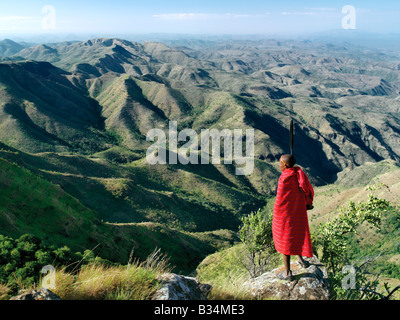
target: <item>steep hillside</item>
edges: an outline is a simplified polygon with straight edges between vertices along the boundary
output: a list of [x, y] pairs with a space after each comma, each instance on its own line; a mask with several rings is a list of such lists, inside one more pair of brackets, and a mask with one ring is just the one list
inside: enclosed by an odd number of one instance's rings
[[[96, 229], [96, 222], [94, 212], [84, 207], [75, 199], [68, 195], [58, 186], [57, 186], [37, 177], [28, 171], [1, 158], [0, 163], [1, 169], [0, 173], [1, 187], [1, 225], [2, 233], [13, 236], [19, 236], [24, 233], [37, 232], [40, 237], [47, 240], [51, 234], [51, 241], [59, 245], [63, 243], [76, 247], [85, 248], [84, 244]], [[82, 230], [88, 231], [82, 234]], [[86, 240], [81, 238], [86, 236]], [[66, 237], [70, 239], [65, 241]]]
[[218, 249], [234, 242], [236, 238], [233, 232], [227, 230], [199, 233], [191, 233], [179, 231], [159, 224], [151, 223], [110, 224], [100, 221], [98, 213], [81, 204], [79, 200], [65, 192], [60, 186], [47, 181], [25, 169], [0, 157], [0, 220], [1, 234], [17, 238], [23, 234], [29, 233], [40, 238], [48, 245], [59, 247], [67, 246], [75, 251], [93, 250], [96, 255], [121, 263], [127, 263], [132, 250], [137, 258], [144, 259], [157, 247], [169, 256], [172, 264], [178, 272], [190, 273], [204, 257]]
[[[195, 165], [187, 166], [162, 165], [150, 166], [144, 159], [126, 163], [107, 158], [107, 152], [102, 152], [89, 157], [77, 155], [60, 155], [55, 153], [27, 154], [13, 149], [9, 150], [0, 151], [1, 156], [26, 168], [57, 185], [65, 191], [79, 200], [82, 204], [96, 212], [99, 219], [112, 223], [125, 223], [158, 222], [170, 227], [184, 231], [202, 232], [223, 229], [235, 230], [240, 222], [240, 217], [249, 212], [265, 205], [265, 198], [251, 188], [251, 184], [246, 180], [237, 179], [233, 169], [229, 170], [223, 166], [204, 165], [200, 166]], [[122, 155], [122, 147], [117, 154]], [[126, 151], [127, 155], [134, 156]]]
[[400, 205], [399, 197], [400, 193], [400, 168], [398, 164], [389, 160], [385, 160], [377, 163], [368, 163], [359, 167], [345, 170], [338, 175], [338, 180], [333, 184], [316, 188], [315, 209], [309, 212], [312, 225], [316, 226], [320, 223], [324, 223], [328, 219], [336, 215], [341, 206], [347, 206], [350, 201], [356, 202], [365, 201], [370, 193], [366, 188], [368, 186], [378, 185], [382, 183], [388, 186], [389, 188], [384, 187], [374, 192], [378, 196], [386, 199], [395, 205]]
[[[377, 187], [381, 184], [385, 184], [373, 192], [375, 196], [390, 201], [392, 207], [382, 215], [382, 220], [379, 228], [371, 228], [367, 223], [358, 227], [357, 233], [351, 236], [347, 249], [346, 260], [358, 266], [369, 260], [365, 265], [370, 275], [370, 279], [378, 277], [380, 285], [380, 292], [386, 292], [383, 285], [387, 283], [392, 289], [399, 285], [400, 275], [399, 250], [400, 236], [400, 167], [392, 161], [386, 160], [378, 163], [369, 163], [352, 170], [346, 170], [340, 174], [337, 182], [332, 185], [316, 188], [316, 197], [315, 208], [309, 216], [311, 228], [315, 229], [319, 224], [328, 221], [338, 214], [341, 207], [347, 207], [350, 201], [357, 203], [366, 201], [372, 190], [366, 190], [365, 186]], [[397, 301], [400, 297], [397, 292], [393, 298]]]
[[104, 129], [104, 121], [101, 116], [101, 108], [95, 100], [88, 98], [79, 90], [71, 84], [67, 78], [68, 73], [46, 62], [38, 62], [28, 61], [26, 62], [0, 64], [0, 139], [8, 145], [32, 152], [51, 151], [68, 151], [95, 152], [107, 148], [113, 141], [106, 133]]
[[26, 46], [26, 45], [19, 43], [16, 42], [9, 39], [5, 39], [0, 41], [0, 57], [8, 57], [16, 54], [20, 51], [24, 49]]

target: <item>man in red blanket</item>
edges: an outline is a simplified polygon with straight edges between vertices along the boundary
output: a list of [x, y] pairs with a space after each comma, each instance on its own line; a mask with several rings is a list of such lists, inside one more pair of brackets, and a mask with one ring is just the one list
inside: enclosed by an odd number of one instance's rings
[[307, 207], [312, 205], [314, 195], [314, 191], [305, 173], [298, 167], [294, 167], [296, 160], [292, 155], [283, 155], [280, 160], [280, 169], [282, 173], [279, 179], [276, 199], [273, 211], [273, 216], [272, 229], [274, 242], [276, 250], [283, 254], [285, 271], [279, 276], [286, 280], [293, 280], [293, 276], [290, 267], [290, 255], [299, 255], [299, 262], [303, 267], [307, 267], [308, 263], [302, 257], [313, 257], [307, 213]]

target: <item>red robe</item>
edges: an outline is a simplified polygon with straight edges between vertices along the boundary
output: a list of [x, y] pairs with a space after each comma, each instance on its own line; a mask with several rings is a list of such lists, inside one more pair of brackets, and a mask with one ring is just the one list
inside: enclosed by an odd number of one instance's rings
[[292, 167], [284, 170], [279, 178], [276, 199], [273, 211], [273, 216], [272, 229], [274, 242], [276, 250], [281, 253], [287, 255], [299, 255], [307, 257], [312, 257], [313, 255], [306, 206], [306, 193], [313, 199], [314, 191], [305, 173], [298, 167]]

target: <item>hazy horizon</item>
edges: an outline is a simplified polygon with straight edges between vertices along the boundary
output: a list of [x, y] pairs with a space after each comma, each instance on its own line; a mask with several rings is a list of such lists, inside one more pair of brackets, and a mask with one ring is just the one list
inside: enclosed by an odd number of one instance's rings
[[[36, 35], [50, 35], [54, 37], [71, 34], [78, 35], [94, 35], [151, 34], [221, 35], [225, 34], [246, 35], [273, 35], [280, 36], [310, 34], [335, 30], [342, 30], [384, 34], [400, 33], [400, 3], [391, 1], [363, 1], [359, 0], [347, 1], [302, 1], [286, 0], [278, 2], [274, 1], [213, 1], [205, 0], [201, 2], [173, 1], [164, 1], [156, 0], [151, 2], [118, 0], [105, 2], [72, 0], [67, 3], [56, 0], [48, 2], [34, 0], [32, 1], [4, 2], [0, 4], [0, 38]], [[348, 6], [355, 11], [348, 11]]]

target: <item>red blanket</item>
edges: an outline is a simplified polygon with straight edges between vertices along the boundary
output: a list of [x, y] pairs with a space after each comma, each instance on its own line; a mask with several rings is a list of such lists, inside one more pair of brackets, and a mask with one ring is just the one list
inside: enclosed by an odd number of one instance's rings
[[313, 257], [306, 206], [306, 194], [310, 194], [313, 199], [314, 193], [312, 186], [304, 172], [298, 167], [284, 169], [279, 179], [276, 199], [273, 211], [273, 223], [272, 228], [275, 247], [278, 252], [287, 255], [299, 255], [307, 257]]

